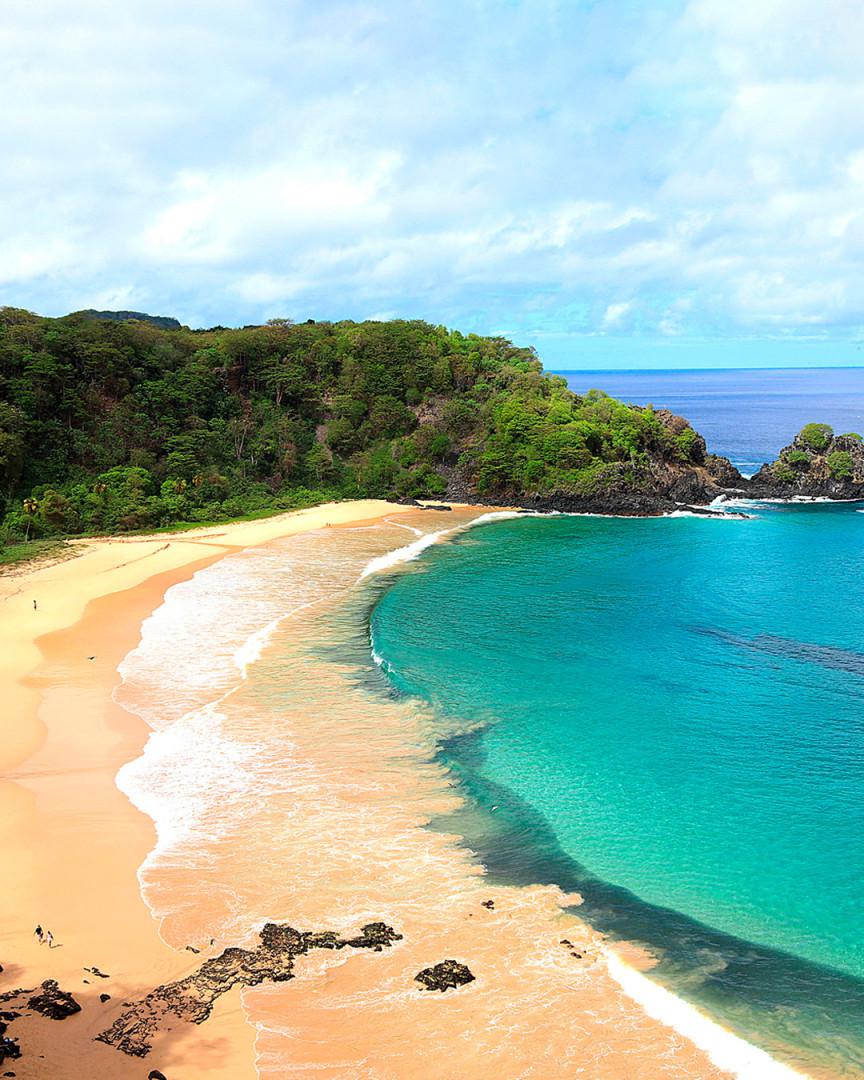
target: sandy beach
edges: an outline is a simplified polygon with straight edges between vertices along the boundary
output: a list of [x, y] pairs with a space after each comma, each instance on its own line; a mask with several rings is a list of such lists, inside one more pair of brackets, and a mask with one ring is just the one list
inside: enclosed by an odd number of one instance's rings
[[[77, 557], [0, 576], [0, 693], [3, 703], [0, 748], [0, 829], [4, 886], [0, 894], [0, 994], [55, 978], [82, 1006], [82, 1012], [60, 1024], [22, 1017], [10, 1031], [21, 1043], [25, 1056], [10, 1065], [18, 1076], [55, 1077], [98, 1075], [121, 1078], [147, 1075], [141, 1064], [92, 1039], [110, 1022], [112, 1005], [195, 970], [196, 956], [167, 947], [140, 895], [136, 873], [154, 840], [153, 822], [134, 808], [114, 784], [117, 769], [140, 752], [148, 733], [146, 726], [112, 701], [119, 661], [137, 643], [142, 623], [171, 586], [232, 551], [302, 531], [373, 519], [406, 509], [383, 502], [371, 501], [318, 507], [264, 520], [153, 538], [112, 538], [75, 542], [82, 552]], [[255, 1078], [252, 1029], [244, 1020], [236, 993], [218, 1002], [210, 1025], [169, 1033], [153, 1056], [175, 1077]], [[54, 933], [58, 948], [40, 947], [32, 932], [38, 922]], [[92, 977], [84, 969], [95, 965], [110, 978]]]
[[[549, 1076], [552, 1061], [561, 1076], [712, 1079], [727, 1075], [671, 1028], [648, 1017], [610, 977], [598, 937], [562, 908], [573, 901], [552, 887], [491, 888], [454, 838], [423, 829], [432, 808], [450, 802], [439, 775], [399, 746], [402, 713], [380, 714], [393, 755], [370, 754], [358, 735], [335, 727], [323, 738], [314, 719], [292, 711], [292, 753], [330, 779], [333, 796], [357, 813], [359, 845], [367, 828], [371, 852], [380, 841], [378, 818], [384, 812], [400, 870], [388, 881], [388, 859], [340, 862], [339, 848], [310, 853], [320, 887], [271, 899], [298, 928], [358, 932], [359, 912], [368, 909], [391, 922], [404, 939], [381, 954], [341, 952], [302, 959], [292, 982], [254, 990], [260, 1071], [256, 1072], [256, 1031], [235, 990], [218, 998], [211, 1018], [200, 1026], [173, 1020], [159, 1032], [145, 1061], [93, 1040], [133, 1001], [198, 969], [205, 956], [188, 951], [170, 925], [160, 930], [141, 894], [137, 872], [155, 843], [154, 823], [134, 807], [114, 782], [119, 768], [140, 756], [149, 728], [113, 701], [118, 664], [139, 642], [142, 622], [160, 605], [167, 589], [232, 553], [328, 526], [362, 526], [412, 512], [410, 508], [368, 500], [321, 507], [266, 520], [170, 536], [85, 541], [77, 558], [0, 577], [0, 644], [3, 711], [0, 757], [0, 837], [4, 884], [0, 900], [0, 995], [54, 978], [83, 1008], [62, 1022], [24, 1014], [6, 1032], [20, 1043], [23, 1057], [4, 1065], [19, 1077], [142, 1077], [157, 1068], [170, 1080], [294, 1076], [403, 1078]], [[479, 974], [474, 986], [444, 995], [419, 993], [412, 976], [427, 963], [457, 955]], [[289, 1019], [293, 1066], [274, 1050], [274, 1039]], [[191, 931], [203, 936], [219, 913], [203, 901]], [[32, 932], [37, 923], [54, 932], [55, 948], [39, 945]], [[346, 910], [343, 875], [351, 874], [354, 910]], [[406, 527], [418, 532], [424, 515], [415, 510]], [[304, 805], [299, 797], [289, 809], [302, 822]], [[238, 880], [248, 880], [251, 870], [240, 865]]]

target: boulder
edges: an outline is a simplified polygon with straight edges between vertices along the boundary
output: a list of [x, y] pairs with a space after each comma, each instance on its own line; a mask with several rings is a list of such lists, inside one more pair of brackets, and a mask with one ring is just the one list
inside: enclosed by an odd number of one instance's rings
[[30, 998], [27, 1003], [28, 1008], [42, 1015], [54, 1020], [63, 1020], [81, 1011], [81, 1007], [69, 993], [61, 990], [55, 980], [46, 980], [41, 985], [42, 992]]
[[415, 976], [415, 980], [421, 983], [428, 990], [444, 992], [449, 989], [453, 989], [474, 981], [475, 977], [468, 967], [452, 959], [448, 959], [433, 966], [422, 970]]

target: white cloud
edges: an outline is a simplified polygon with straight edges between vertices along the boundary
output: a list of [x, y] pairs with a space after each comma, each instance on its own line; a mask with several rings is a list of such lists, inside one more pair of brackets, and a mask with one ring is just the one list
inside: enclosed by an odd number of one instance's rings
[[631, 301], [613, 302], [607, 306], [602, 321], [602, 326], [607, 329], [618, 328], [625, 318], [633, 309], [633, 305]]
[[195, 322], [246, 322], [278, 314], [338, 317], [397, 311], [483, 330], [503, 324], [532, 333], [579, 332], [732, 335], [818, 333], [849, 339], [864, 327], [864, 75], [860, 63], [864, 7], [842, 0], [760, 0], [738, 7], [721, 0], [683, 0], [678, 8], [565, 5], [544, 1], [386, 5], [382, 0], [251, 0], [241, 8], [228, 0], [131, 0], [127, 3], [6, 0], [1, 38], [0, 274], [8, 301], [53, 313], [73, 307], [147, 305]]

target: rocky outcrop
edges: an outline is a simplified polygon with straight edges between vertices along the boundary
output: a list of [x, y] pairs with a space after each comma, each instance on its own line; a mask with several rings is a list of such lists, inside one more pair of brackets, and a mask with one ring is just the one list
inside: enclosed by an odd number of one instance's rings
[[808, 424], [770, 465], [765, 465], [752, 479], [745, 479], [727, 458], [707, 453], [705, 442], [683, 418], [665, 410], [654, 411], [672, 437], [686, 435], [687, 457], [670, 455], [666, 447], [629, 462], [610, 462], [594, 474], [589, 488], [531, 492], [511, 490], [490, 494], [478, 492], [466, 471], [454, 465], [442, 467], [449, 499], [483, 505], [520, 508], [539, 512], [591, 513], [621, 516], [656, 516], [685, 508], [698, 513], [716, 513], [709, 506], [718, 496], [745, 496], [752, 499], [825, 498], [836, 500], [864, 499], [864, 440], [856, 433], [836, 435], [827, 424]]
[[254, 986], [266, 981], [281, 982], [293, 978], [294, 959], [315, 949], [365, 948], [380, 951], [402, 937], [384, 922], [365, 925], [359, 935], [345, 940], [332, 932], [300, 932], [289, 926], [267, 923], [260, 933], [260, 943], [256, 949], [228, 948], [217, 957], [205, 961], [196, 972], [179, 981], [159, 986], [144, 998], [125, 1009], [109, 1028], [99, 1034], [96, 1039], [130, 1055], [144, 1058], [149, 1052], [155, 1036], [169, 1017], [199, 1024], [209, 1018], [215, 1000], [234, 986]]
[[0, 1065], [9, 1060], [20, 1058], [22, 1053], [18, 1042], [6, 1034], [9, 1024], [30, 1010], [52, 1020], [60, 1021], [81, 1011], [81, 1007], [69, 993], [60, 989], [56, 980], [45, 980], [39, 988], [25, 989], [21, 988], [7, 991], [0, 995], [0, 1004], [14, 1003], [16, 1009], [0, 1011]]
[[421, 983], [427, 990], [444, 992], [449, 989], [454, 989], [474, 981], [475, 977], [468, 967], [452, 959], [448, 959], [433, 966], [422, 970], [415, 976], [415, 980]]
[[54, 980], [46, 980], [41, 985], [41, 992], [28, 999], [27, 1007], [31, 1010], [53, 1020], [62, 1020], [81, 1011], [81, 1007], [71, 994], [60, 989], [58, 983]]
[[795, 438], [791, 444], [783, 449], [776, 460], [760, 469], [747, 484], [748, 495], [755, 498], [781, 498], [802, 497], [840, 499], [864, 499], [864, 443], [859, 435], [853, 433], [836, 436], [827, 424], [808, 424]]
[[4, 1064], [7, 1060], [15, 1060], [21, 1057], [21, 1052], [19, 1044], [13, 1039], [6, 1036], [8, 1024], [5, 1020], [0, 1020], [0, 1065]]
[[[0, 1003], [14, 1003], [18, 1010], [29, 1010], [53, 1020], [62, 1020], [81, 1011], [81, 1007], [71, 994], [61, 989], [56, 980], [45, 980], [39, 988], [10, 990], [0, 995]], [[7, 1020], [16, 1018], [22, 1013], [18, 1011], [11, 1013], [2, 1013], [3, 1018]]]
[[576, 490], [524, 491], [509, 489], [490, 494], [478, 492], [469, 469], [455, 464], [442, 466], [439, 470], [447, 485], [447, 497], [452, 500], [484, 505], [518, 507], [534, 510], [631, 516], [656, 516], [686, 507], [695, 509], [705, 507], [720, 495], [740, 490], [746, 482], [728, 459], [708, 453], [704, 439], [692, 429], [687, 420], [667, 410], [653, 410], [669, 437], [664, 443], [629, 461], [611, 461], [593, 474], [589, 485]]

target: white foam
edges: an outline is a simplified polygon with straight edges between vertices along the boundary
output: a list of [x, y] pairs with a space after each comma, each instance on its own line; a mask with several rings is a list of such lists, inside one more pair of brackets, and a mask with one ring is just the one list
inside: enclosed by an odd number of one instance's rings
[[412, 543], [372, 559], [363, 569], [358, 580], [362, 580], [367, 576], [387, 570], [399, 564], [415, 560], [427, 548], [434, 544], [442, 537], [454, 530], [446, 529], [421, 535], [418, 539]]
[[790, 497], [752, 498], [744, 496], [738, 497], [728, 497], [721, 494], [709, 505], [714, 506], [745, 506], [755, 508], [769, 509], [774, 505], [846, 504], [850, 504], [863, 501], [860, 499], [842, 499], [820, 496], [795, 495]]
[[496, 521], [526, 516], [540, 516], [530, 513], [506, 510], [485, 513], [464, 524], [420, 535], [416, 541], [373, 559], [365, 566], [358, 579], [362, 580], [370, 575], [388, 570], [397, 565], [415, 560], [429, 547], [441, 540], [445, 536], [458, 533], [474, 527]]
[[603, 949], [609, 973], [631, 999], [635, 1001], [648, 1015], [677, 1031], [706, 1053], [717, 1068], [730, 1072], [740, 1080], [809, 1080], [807, 1075], [773, 1059], [769, 1054], [732, 1033], [704, 1015], [693, 1006], [628, 965], [610, 949]]
[[420, 529], [410, 525], [393, 521], [389, 518], [385, 518], [384, 521], [390, 525], [410, 532], [419, 537], [423, 535], [423, 531]]
[[751, 515], [740, 513], [728, 513], [722, 511], [707, 513], [691, 509], [680, 509], [661, 515], [663, 519], [674, 518], [697, 518], [703, 520], [715, 520], [738, 521], [748, 519]]
[[371, 658], [374, 664], [383, 670], [388, 671], [392, 670], [392, 667], [386, 659], [377, 652], [373, 643], [371, 651]]
[[260, 658], [266, 645], [283, 619], [278, 616], [263, 627], [251, 634], [235, 652], [233, 658], [235, 664], [245, 679], [248, 667]]
[[300, 611], [308, 609], [318, 602], [317, 598], [297, 606], [273, 619], [263, 627], [251, 634], [235, 652], [233, 658], [235, 664], [244, 679], [247, 677], [248, 669], [251, 665], [261, 658], [264, 650], [275, 632], [282, 623]]

